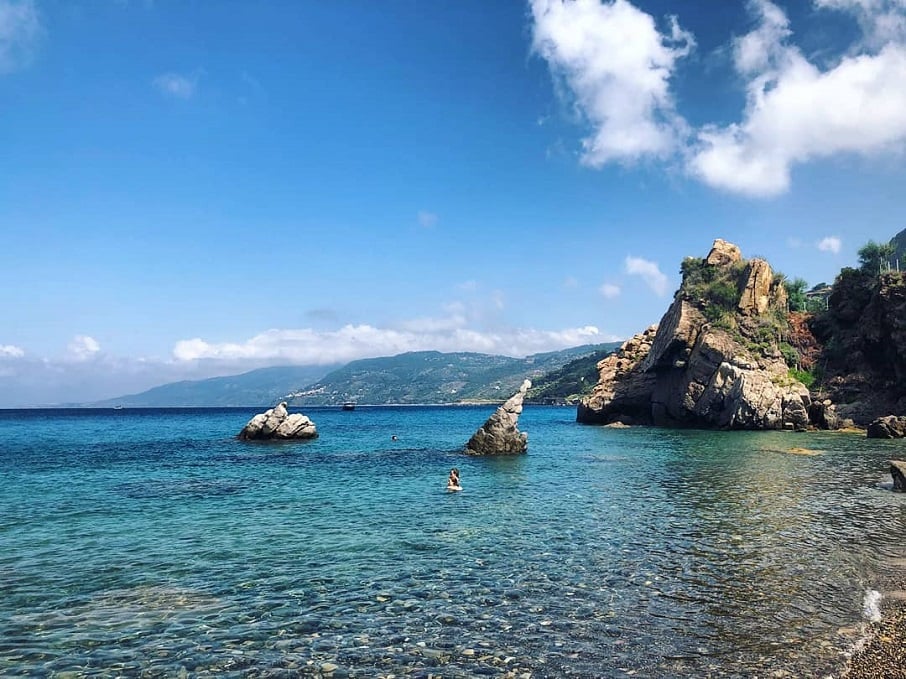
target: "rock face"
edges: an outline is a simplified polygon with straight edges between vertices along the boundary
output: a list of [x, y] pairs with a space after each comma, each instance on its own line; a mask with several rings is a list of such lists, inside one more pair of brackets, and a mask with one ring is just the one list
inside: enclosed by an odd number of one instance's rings
[[906, 437], [906, 416], [896, 416], [891, 415], [875, 419], [867, 426], [867, 438], [889, 439]]
[[288, 414], [286, 406], [286, 402], [282, 402], [273, 408], [256, 415], [249, 421], [238, 435], [241, 440], [260, 440], [277, 439], [281, 440], [294, 439], [312, 439], [318, 436], [315, 424], [306, 416], [299, 413]]
[[481, 456], [486, 455], [515, 455], [527, 452], [527, 434], [520, 432], [517, 428], [518, 419], [523, 409], [523, 402], [525, 395], [532, 383], [528, 380], [524, 380], [518, 392], [509, 399], [479, 428], [466, 445], [466, 452], [471, 455]]
[[[578, 422], [604, 425], [612, 423], [727, 429], [803, 429], [810, 425], [811, 400], [808, 389], [792, 377], [775, 338], [783, 327], [777, 317], [786, 307], [786, 292], [764, 260], [743, 261], [737, 247], [718, 238], [706, 260], [687, 259], [684, 263], [684, 282], [660, 323], [627, 341], [619, 351], [599, 362], [599, 381], [593, 392], [580, 403], [577, 415]], [[824, 425], [837, 425], [831, 408], [822, 406], [815, 414], [826, 414]]]
[[856, 423], [864, 426], [879, 417], [892, 413], [906, 413], [906, 274], [895, 271], [880, 274], [846, 268], [837, 276], [827, 303], [828, 310], [815, 316], [810, 324], [811, 329], [822, 348], [821, 361], [826, 370], [822, 386], [838, 406], [839, 416], [853, 419]]
[[890, 460], [890, 472], [893, 478], [894, 490], [906, 492], [906, 461]]

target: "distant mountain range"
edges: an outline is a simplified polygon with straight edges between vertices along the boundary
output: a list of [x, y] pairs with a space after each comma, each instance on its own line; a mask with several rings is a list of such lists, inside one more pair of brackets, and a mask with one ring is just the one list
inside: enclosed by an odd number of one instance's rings
[[128, 395], [89, 404], [98, 407], [219, 407], [272, 405], [300, 386], [314, 382], [338, 367], [338, 365], [320, 366], [288, 366], [263, 368], [237, 375], [197, 380], [168, 383], [134, 395]]
[[[354, 361], [344, 366], [294, 366], [265, 368], [233, 376], [166, 384], [144, 392], [90, 404], [99, 407], [187, 407], [270, 406], [282, 400], [298, 407], [308, 405], [335, 405], [350, 401], [362, 404], [404, 404], [502, 401], [516, 391], [524, 378], [535, 380], [561, 368], [575, 359], [613, 350], [618, 343], [582, 346], [520, 358], [474, 353], [411, 352], [395, 356]], [[544, 396], [549, 398], [552, 392], [548, 389]]]

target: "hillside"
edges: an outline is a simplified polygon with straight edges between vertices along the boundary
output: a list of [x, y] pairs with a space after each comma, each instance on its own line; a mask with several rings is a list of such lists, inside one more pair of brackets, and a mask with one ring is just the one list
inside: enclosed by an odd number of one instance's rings
[[137, 394], [129, 395], [90, 404], [97, 407], [125, 406], [130, 407], [219, 407], [272, 405], [298, 386], [311, 383], [335, 369], [335, 365], [321, 366], [288, 366], [263, 368], [237, 375], [165, 384]]
[[549, 372], [560, 368], [574, 358], [592, 353], [611, 345], [585, 345], [578, 347], [520, 358], [472, 353], [411, 352], [396, 356], [354, 361], [293, 394], [289, 402], [297, 406], [338, 404], [347, 401], [369, 404], [453, 403], [479, 401], [502, 401], [517, 390], [523, 378], [536, 379]]
[[597, 363], [620, 347], [620, 342], [602, 345], [604, 348], [574, 359], [560, 368], [547, 373], [535, 380], [527, 395], [526, 403], [557, 404], [576, 404], [582, 396], [590, 392], [597, 382], [598, 378]]

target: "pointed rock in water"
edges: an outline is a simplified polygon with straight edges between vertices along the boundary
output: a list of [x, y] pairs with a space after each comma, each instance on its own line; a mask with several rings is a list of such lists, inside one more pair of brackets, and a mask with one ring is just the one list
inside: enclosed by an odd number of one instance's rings
[[295, 439], [312, 439], [318, 436], [315, 424], [306, 416], [299, 413], [288, 414], [286, 406], [286, 402], [282, 402], [273, 408], [254, 416], [245, 426], [239, 434], [239, 438], [244, 440]]
[[527, 452], [527, 434], [519, 431], [517, 427], [517, 421], [523, 409], [523, 402], [526, 392], [531, 386], [531, 382], [525, 379], [518, 392], [509, 399], [501, 406], [497, 410], [472, 437], [466, 445], [466, 453], [472, 455], [515, 455]]
[[890, 460], [890, 472], [893, 478], [894, 490], [906, 492], [906, 461]]

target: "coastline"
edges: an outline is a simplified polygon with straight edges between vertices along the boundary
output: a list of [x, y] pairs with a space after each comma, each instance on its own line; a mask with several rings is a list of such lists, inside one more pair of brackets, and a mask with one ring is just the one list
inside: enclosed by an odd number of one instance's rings
[[852, 656], [847, 662], [841, 674], [841, 679], [906, 679], [906, 601], [895, 599], [886, 599], [882, 619], [871, 624], [867, 637], [854, 652]]

